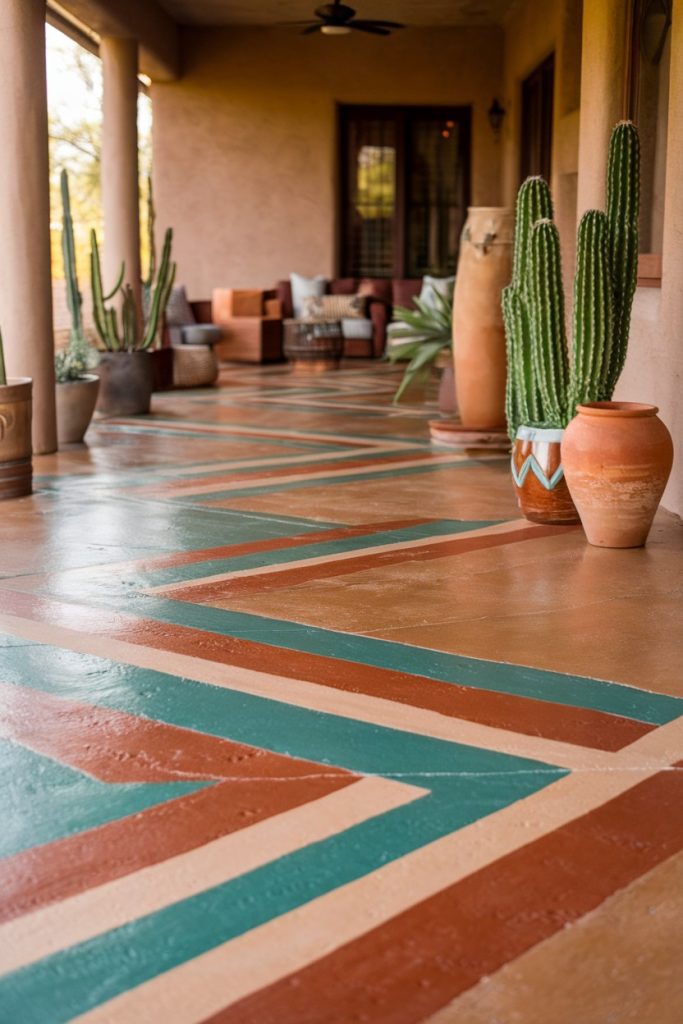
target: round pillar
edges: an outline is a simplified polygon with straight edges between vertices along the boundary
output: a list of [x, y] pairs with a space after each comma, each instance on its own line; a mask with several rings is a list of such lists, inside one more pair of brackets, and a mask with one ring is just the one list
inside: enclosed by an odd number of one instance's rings
[[45, 0], [3, 0], [0, 21], [0, 227], [3, 254], [0, 258], [0, 319], [9, 376], [30, 376], [33, 380], [33, 448], [37, 454], [56, 451], [55, 391], [50, 249], [49, 162], [45, 46]]
[[628, 4], [621, 0], [602, 0], [598, 3], [585, 3], [583, 10], [581, 98], [579, 147], [578, 212], [579, 219], [587, 209], [604, 209], [606, 196], [606, 172], [609, 141], [613, 126], [623, 118], [626, 63], [628, 59]]
[[105, 288], [109, 290], [117, 279], [121, 264], [125, 262], [125, 282], [132, 286], [140, 309], [140, 239], [137, 116], [138, 80], [138, 45], [134, 39], [105, 37], [101, 41], [100, 49], [103, 71], [103, 120], [101, 173], [104, 226], [103, 275]]

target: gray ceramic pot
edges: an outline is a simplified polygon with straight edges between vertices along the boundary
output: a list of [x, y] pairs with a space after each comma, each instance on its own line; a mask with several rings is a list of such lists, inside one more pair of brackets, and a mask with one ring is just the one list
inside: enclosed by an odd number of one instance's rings
[[96, 374], [84, 374], [77, 380], [58, 383], [56, 389], [57, 432], [59, 445], [82, 442], [93, 415], [100, 385], [99, 378]]
[[99, 414], [104, 417], [125, 416], [149, 413], [153, 381], [152, 360], [149, 352], [141, 351], [133, 352], [110, 352], [102, 353], [98, 369], [100, 388], [96, 408]]

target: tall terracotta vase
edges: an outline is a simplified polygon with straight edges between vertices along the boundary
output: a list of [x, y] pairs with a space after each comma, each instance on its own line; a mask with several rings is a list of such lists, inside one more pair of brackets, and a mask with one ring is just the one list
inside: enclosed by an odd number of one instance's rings
[[500, 207], [470, 207], [462, 236], [454, 296], [453, 317], [454, 364], [458, 407], [463, 427], [470, 429], [489, 429], [505, 426], [506, 346], [501, 307], [501, 291], [509, 282], [511, 274], [514, 213], [512, 209]]
[[579, 513], [588, 541], [595, 546], [614, 548], [638, 547], [644, 545], [671, 470], [673, 459], [673, 444], [668, 430], [657, 416], [657, 407], [638, 403], [618, 402], [597, 402], [577, 406], [577, 415], [566, 428], [562, 444], [562, 461], [569, 490]]

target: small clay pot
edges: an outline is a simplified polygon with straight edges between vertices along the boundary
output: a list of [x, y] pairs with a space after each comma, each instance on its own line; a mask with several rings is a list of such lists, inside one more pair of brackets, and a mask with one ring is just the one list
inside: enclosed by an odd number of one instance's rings
[[30, 378], [10, 378], [7, 384], [0, 386], [0, 500], [22, 497], [32, 492], [32, 446], [31, 431], [32, 409], [32, 382]]
[[59, 445], [82, 442], [93, 415], [99, 389], [99, 377], [94, 374], [84, 374], [78, 379], [56, 384], [56, 408], [58, 441]]
[[555, 525], [563, 525], [579, 523], [579, 516], [570, 495], [564, 475], [561, 453], [562, 430], [527, 426], [521, 426], [518, 430], [511, 457], [511, 472], [519, 506], [524, 516], [532, 522]]
[[150, 408], [153, 380], [152, 360], [149, 351], [135, 351], [131, 352], [103, 352], [97, 369], [100, 380], [100, 387], [96, 408], [99, 414], [106, 417], [125, 416], [149, 413]]
[[577, 508], [589, 543], [596, 546], [612, 548], [628, 548], [644, 546], [670, 473], [673, 461], [673, 444], [668, 430], [657, 416], [658, 408], [651, 405], [626, 402], [597, 402], [577, 406], [577, 415], [567, 427], [562, 444], [562, 459], [570, 492]]

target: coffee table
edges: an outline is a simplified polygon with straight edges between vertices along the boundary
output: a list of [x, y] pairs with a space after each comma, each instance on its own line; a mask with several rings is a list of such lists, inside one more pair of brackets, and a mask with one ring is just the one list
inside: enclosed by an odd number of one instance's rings
[[283, 323], [284, 331], [284, 355], [292, 363], [295, 370], [312, 373], [338, 369], [343, 351], [343, 337], [341, 323], [337, 320], [324, 320], [285, 319]]

